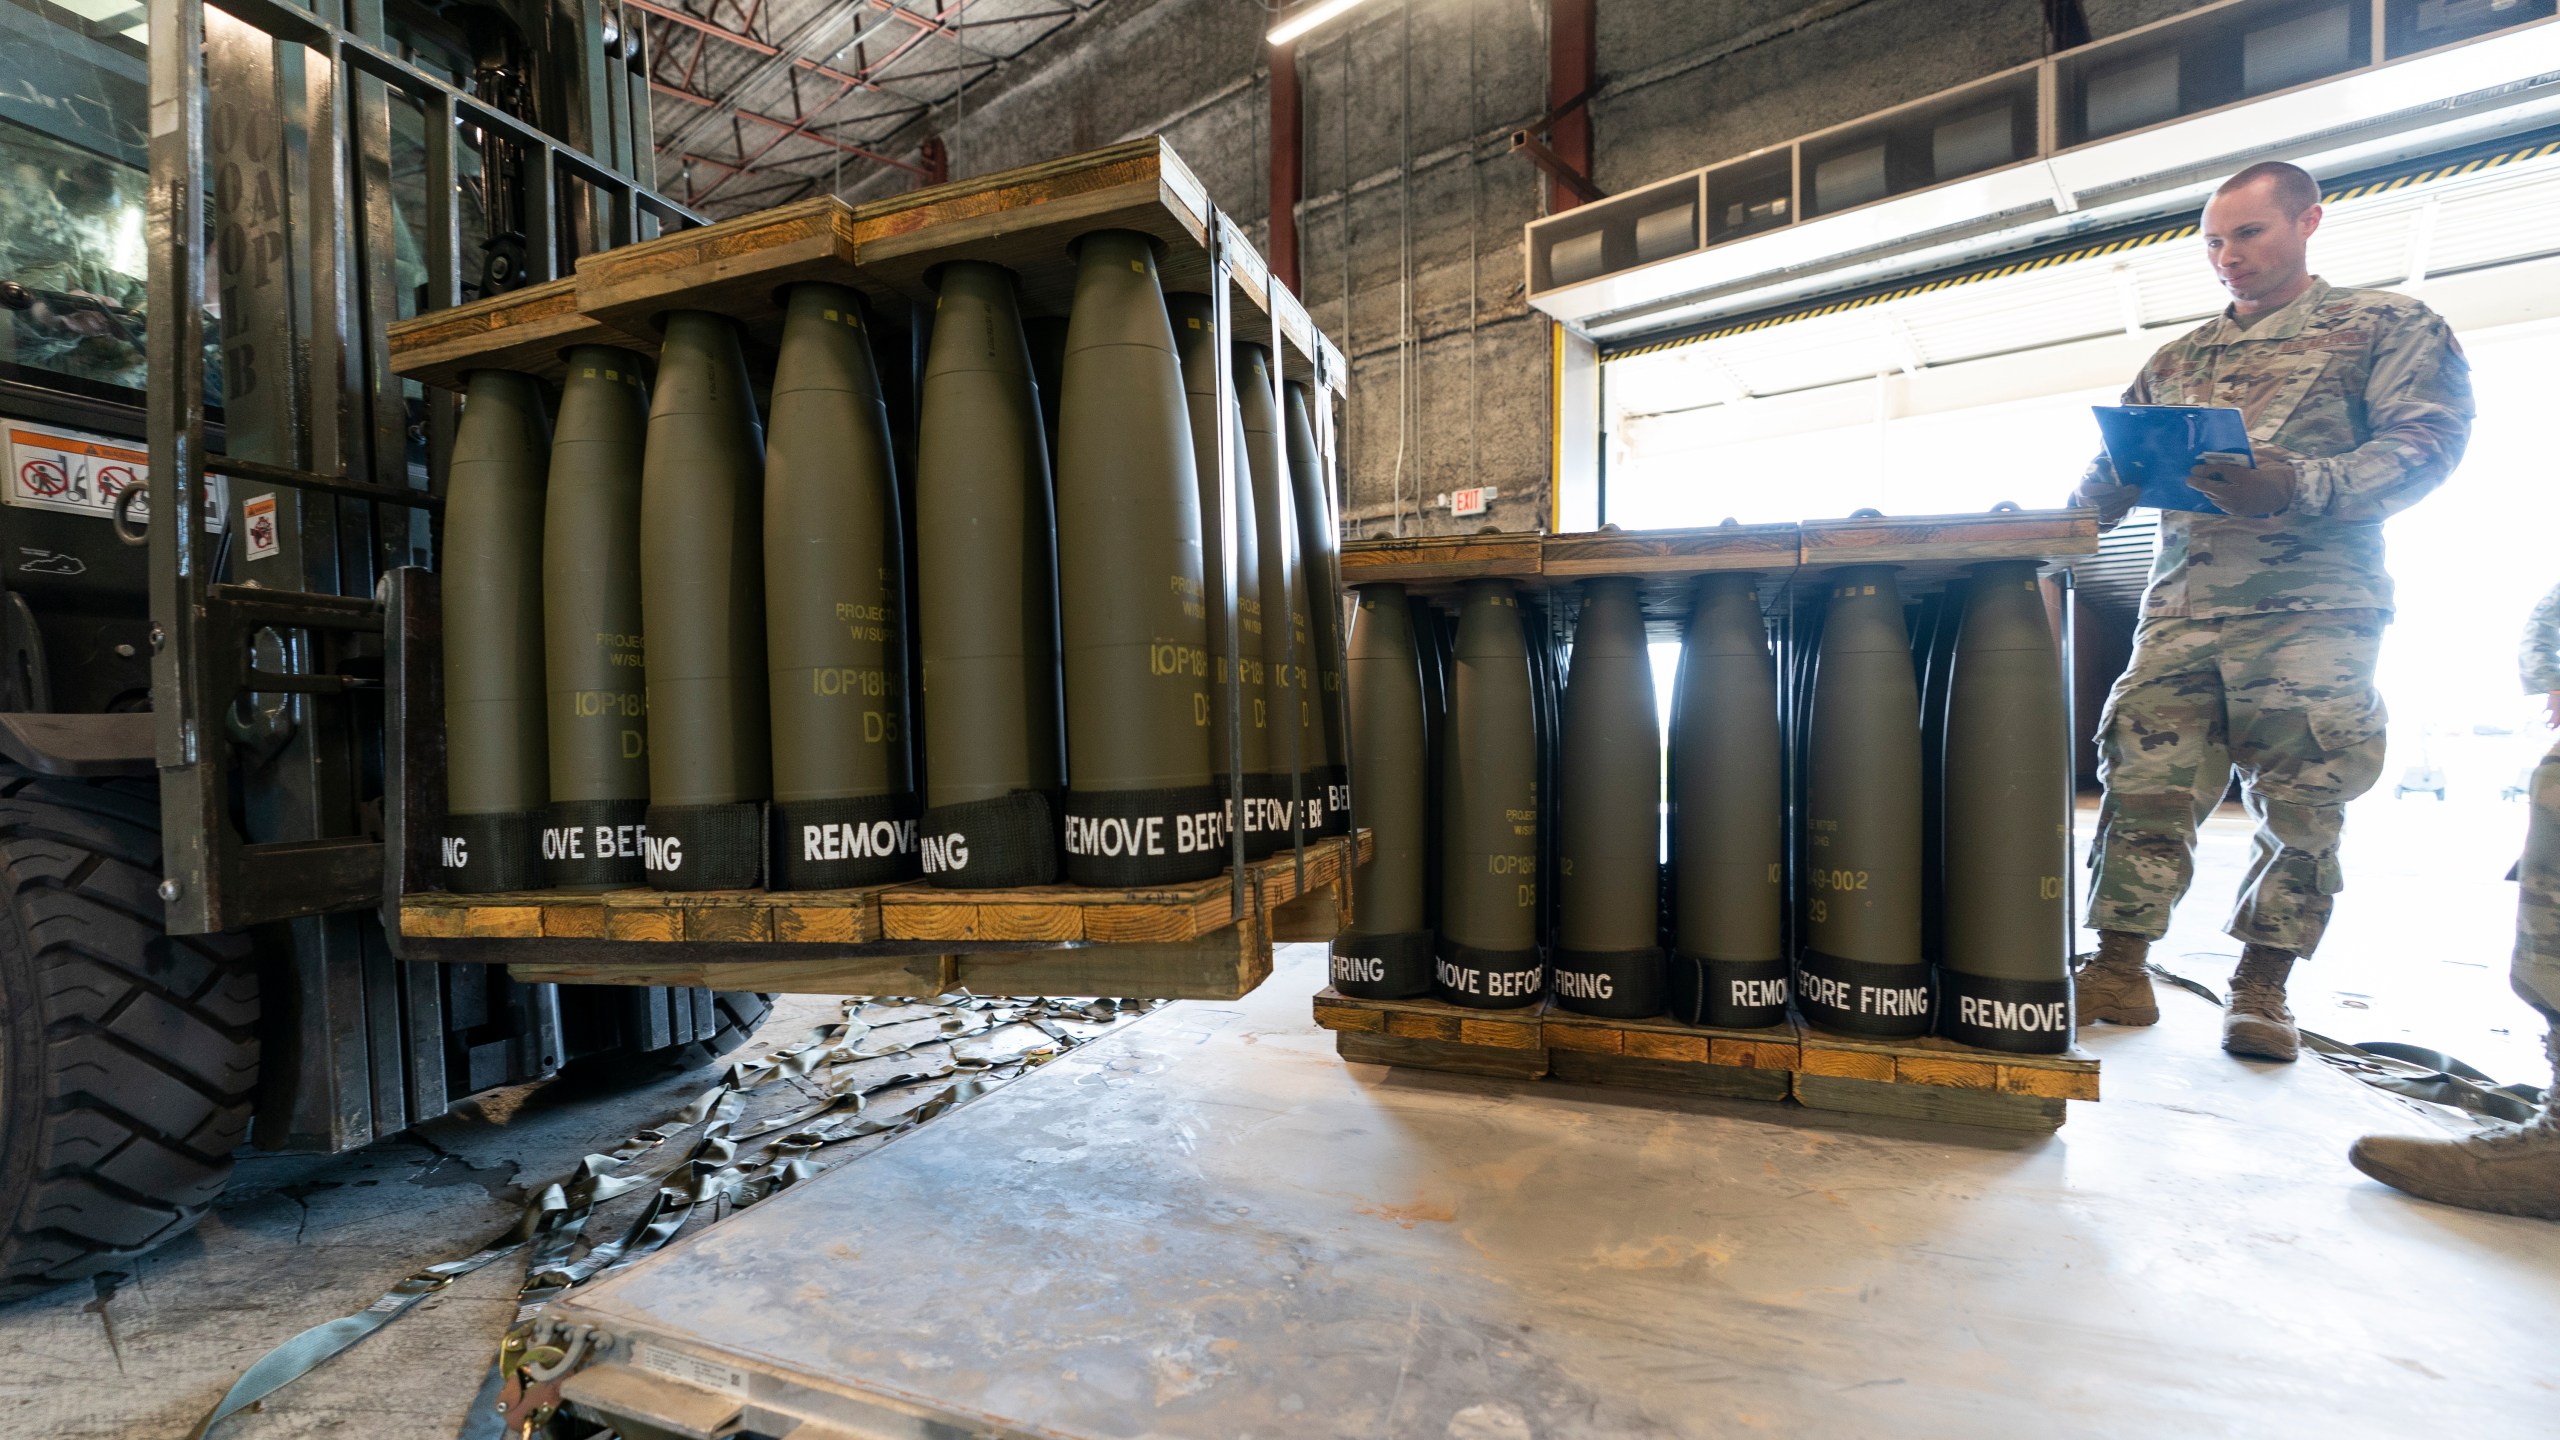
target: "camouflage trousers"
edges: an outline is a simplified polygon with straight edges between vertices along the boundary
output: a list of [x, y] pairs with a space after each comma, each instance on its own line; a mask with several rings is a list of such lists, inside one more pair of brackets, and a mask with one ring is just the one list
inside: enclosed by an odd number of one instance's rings
[[2373, 787], [2384, 761], [2386, 716], [2372, 679], [2386, 617], [2378, 610], [2358, 609], [2206, 619], [2156, 618], [2140, 622], [2130, 666], [2114, 685], [2099, 723], [2100, 777], [2105, 785], [2086, 920], [2091, 927], [2160, 939], [2193, 877], [2197, 828], [2224, 796], [2235, 769], [2243, 781], [2245, 806], [2256, 823], [2252, 860], [2225, 928], [2232, 937], [2308, 956], [2319, 943], [2343, 880], [2337, 853], [2345, 804]]
[[2556, 743], [2532, 772], [2529, 797], [2530, 811], [2525, 852], [2517, 870], [2520, 883], [2516, 940], [2511, 978], [2517, 992], [2560, 1025], [2560, 743]]

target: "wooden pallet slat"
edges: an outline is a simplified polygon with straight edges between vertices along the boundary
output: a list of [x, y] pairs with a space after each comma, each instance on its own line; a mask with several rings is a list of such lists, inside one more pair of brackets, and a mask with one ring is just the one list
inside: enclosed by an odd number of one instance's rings
[[1001, 265], [1018, 275], [1026, 314], [1064, 315], [1074, 290], [1073, 241], [1099, 229], [1128, 229], [1147, 234], [1161, 242], [1159, 275], [1167, 291], [1204, 289], [1209, 279], [1205, 248], [1212, 211], [1205, 188], [1160, 137], [1150, 136], [1081, 154], [866, 203], [854, 213], [855, 250], [867, 279], [922, 301], [931, 300], [930, 270], [952, 259], [973, 259]]
[[2085, 508], [1951, 515], [1808, 520], [1803, 523], [1800, 564], [1809, 568], [1872, 564], [1964, 565], [2002, 559], [2042, 559], [2096, 554], [2098, 542], [2096, 511]]
[[1389, 582], [1409, 584], [1484, 578], [1533, 579], [1541, 574], [1543, 561], [1540, 536], [1520, 534], [1495, 534], [1477, 536], [1354, 540], [1343, 545], [1340, 562], [1345, 586]]
[[1598, 531], [1548, 536], [1541, 541], [1541, 570], [1545, 575], [1562, 577], [1658, 575], [1690, 576], [1731, 571], [1786, 571], [1798, 563], [1801, 544], [1800, 525], [1791, 522], [1657, 531]]
[[[1205, 188], [1161, 137], [1150, 136], [1071, 156], [863, 203], [822, 196], [584, 256], [571, 277], [394, 325], [391, 354], [394, 371], [456, 389], [469, 369], [497, 367], [560, 377], [559, 351], [571, 344], [598, 340], [654, 351], [664, 314], [678, 308], [713, 311], [740, 321], [756, 344], [769, 348], [778, 336], [789, 286], [808, 281], [839, 283], [902, 307], [933, 302], [932, 271], [951, 260], [974, 259], [1002, 265], [1017, 274], [1026, 315], [1064, 315], [1073, 296], [1076, 238], [1101, 229], [1137, 230], [1160, 242], [1160, 276], [1167, 292], [1205, 291], [1211, 280], [1207, 242], [1220, 218]], [[1337, 386], [1348, 371], [1341, 357], [1231, 219], [1217, 233], [1229, 261], [1240, 338], [1267, 341], [1277, 323], [1284, 374], [1307, 381], [1321, 353], [1326, 374]]]
[[1685, 604], [1684, 582], [1709, 573], [1754, 572], [1777, 582], [1802, 569], [1890, 563], [1933, 576], [1994, 559], [2077, 557], [2097, 553], [2095, 511], [2070, 509], [1945, 516], [1873, 517], [1659, 531], [1597, 531], [1554, 535], [1500, 534], [1357, 540], [1346, 543], [1341, 562], [1345, 586], [1397, 582], [1427, 593], [1448, 593], [1472, 578], [1506, 578], [1530, 587], [1553, 587], [1595, 577], [1618, 576], [1646, 579], [1648, 613]]
[[832, 196], [823, 196], [589, 255], [578, 261], [574, 283], [578, 310], [597, 321], [637, 333], [656, 334], [662, 315], [674, 308], [708, 310], [735, 318], [753, 335], [771, 338], [785, 313], [781, 293], [792, 283], [815, 280], [857, 284], [852, 206]]
[[[1154, 945], [1197, 941], [1237, 926], [1228, 874], [1188, 884], [1120, 889], [1060, 886], [978, 891], [941, 889], [918, 882], [822, 891], [671, 892], [637, 888], [594, 893], [544, 892], [508, 895], [412, 894], [401, 905], [403, 939], [458, 940], [558, 938], [660, 944], [859, 946], [879, 942]], [[1353, 840], [1335, 836], [1308, 842], [1303, 873], [1292, 850], [1252, 864], [1247, 917], [1289, 915], [1303, 938], [1330, 938], [1307, 929], [1338, 913], [1339, 889]], [[1362, 860], [1374, 854], [1374, 836], [1364, 830], [1357, 839]], [[1300, 909], [1302, 898], [1326, 902]]]
[[609, 344], [654, 356], [658, 341], [645, 332], [626, 329], [579, 311], [574, 276], [393, 322], [387, 329], [390, 362], [394, 372], [439, 388], [460, 391], [472, 369], [516, 370], [556, 381], [566, 374], [563, 352], [575, 344]]

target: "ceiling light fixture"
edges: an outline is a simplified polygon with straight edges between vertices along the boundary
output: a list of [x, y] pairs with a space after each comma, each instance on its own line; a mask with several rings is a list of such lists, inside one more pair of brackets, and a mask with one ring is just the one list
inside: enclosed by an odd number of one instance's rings
[[1358, 6], [1364, 0], [1317, 0], [1275, 26], [1267, 35], [1268, 42], [1276, 46], [1291, 42], [1318, 26]]

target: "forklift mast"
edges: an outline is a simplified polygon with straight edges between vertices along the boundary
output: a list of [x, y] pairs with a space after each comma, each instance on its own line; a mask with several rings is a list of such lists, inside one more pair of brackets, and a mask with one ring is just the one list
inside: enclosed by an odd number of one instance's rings
[[398, 732], [400, 686], [435, 686], [437, 515], [458, 402], [390, 373], [385, 328], [406, 316], [566, 275], [579, 256], [699, 220], [655, 191], [644, 31], [611, 0], [315, 0], [148, 0], [142, 24], [75, 0], [25, 0], [5, 13], [38, 84], [0, 89], [0, 600], [0, 759], [36, 775], [157, 781], [162, 923], [169, 937], [246, 937], [256, 954], [260, 1046], [254, 1140], [263, 1148], [339, 1150], [400, 1130], [487, 1086], [540, 1077], [581, 1054], [734, 1043], [762, 1012], [753, 999], [682, 990], [571, 992], [510, 982], [502, 968], [402, 963], [382, 913], [399, 836], [426, 835], [443, 796], [404, 792], [401, 755], [438, 737]]

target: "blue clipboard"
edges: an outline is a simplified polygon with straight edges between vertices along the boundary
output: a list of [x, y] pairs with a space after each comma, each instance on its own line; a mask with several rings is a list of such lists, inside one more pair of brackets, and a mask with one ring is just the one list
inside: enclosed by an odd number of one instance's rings
[[2106, 450], [2120, 481], [2140, 488], [2137, 504], [2162, 509], [2218, 514], [2226, 513], [2185, 479], [2205, 454], [2234, 454], [2254, 459], [2242, 412], [2230, 407], [2130, 405], [2092, 407]]

